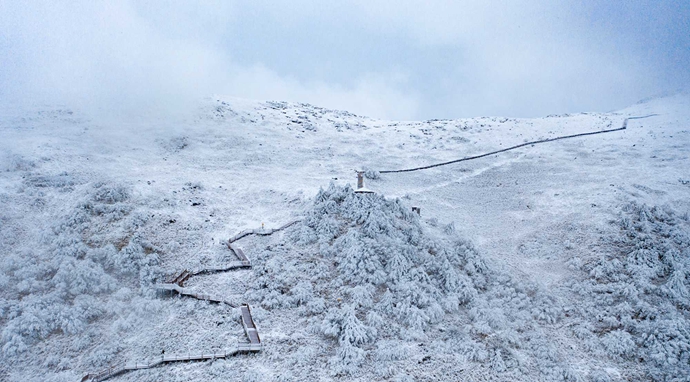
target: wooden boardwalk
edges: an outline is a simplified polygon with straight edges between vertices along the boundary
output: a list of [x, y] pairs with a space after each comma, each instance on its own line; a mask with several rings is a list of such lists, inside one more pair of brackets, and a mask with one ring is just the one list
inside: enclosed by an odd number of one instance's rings
[[236, 305], [218, 296], [214, 296], [193, 292], [184, 288], [184, 282], [193, 276], [201, 274], [223, 272], [235, 269], [247, 268], [251, 268], [251, 262], [240, 248], [235, 245], [228, 243], [228, 247], [235, 253], [239, 260], [219, 267], [205, 268], [191, 271], [185, 270], [178, 275], [171, 278], [167, 282], [153, 285], [155, 290], [166, 292], [175, 292], [180, 295], [192, 297], [201, 300], [229, 305], [232, 307], [237, 307]]
[[200, 300], [223, 304], [225, 304], [231, 307], [238, 307], [230, 301], [225, 300], [221, 297], [217, 296], [213, 296], [200, 293], [196, 293], [188, 290], [176, 284], [166, 284], [158, 284], [154, 285], [154, 288], [159, 291], [175, 292], [179, 294], [179, 295], [192, 297]]
[[251, 315], [251, 311], [248, 305], [246, 303], [240, 307], [242, 323], [246, 334], [249, 339], [250, 343], [256, 345], [260, 345], [261, 343], [258, 331]]
[[[244, 304], [240, 306], [241, 323], [250, 343], [242, 343], [221, 352], [215, 352], [180, 355], [164, 355], [160, 357], [133, 363], [118, 363], [96, 373], [90, 373], [82, 378], [82, 382], [91, 381], [95, 382], [102, 381], [129, 371], [152, 368], [165, 363], [174, 362], [205, 360], [224, 358], [243, 353], [260, 352], [263, 347], [255, 324], [252, 317], [249, 305]], [[205, 268], [191, 271], [186, 269], [179, 273], [170, 277], [166, 282], [154, 285], [155, 290], [174, 293], [195, 298], [200, 300], [223, 304], [236, 308], [235, 304], [220, 297], [193, 292], [183, 287], [184, 283], [195, 275], [228, 271], [234, 269], [251, 268], [251, 262], [240, 248], [228, 242], [228, 247], [235, 253], [239, 260], [220, 267]]]
[[249, 235], [260, 235], [264, 236], [266, 235], [270, 235], [274, 233], [285, 229], [301, 221], [301, 219], [297, 219], [286, 224], [278, 228], [274, 229], [258, 229], [246, 230], [242, 231], [229, 239], [228, 240], [228, 247], [232, 243], [236, 241]]
[[223, 266], [219, 267], [206, 268], [197, 270], [194, 270], [190, 272], [193, 277], [200, 274], [224, 272], [235, 269], [247, 268], [251, 268], [251, 263], [247, 257], [242, 253], [241, 261], [231, 262]]
[[240, 262], [250, 264], [249, 260], [241, 249], [235, 245], [231, 244], [233, 243], [228, 242], [227, 244], [228, 248], [234, 252], [236, 256], [240, 259]]
[[90, 381], [99, 382], [126, 372], [131, 371], [152, 368], [165, 363], [190, 361], [209, 360], [227, 358], [238, 354], [247, 353], [258, 352], [262, 350], [262, 345], [259, 343], [242, 343], [220, 352], [174, 355], [163, 355], [160, 357], [128, 364], [124, 363], [116, 364], [96, 373], [88, 374], [82, 378], [82, 382]]
[[192, 275], [192, 273], [185, 269], [186, 270], [182, 271], [179, 275], [175, 276], [167, 282], [170, 284], [176, 284], [182, 287], [184, 286], [184, 282], [188, 280]]

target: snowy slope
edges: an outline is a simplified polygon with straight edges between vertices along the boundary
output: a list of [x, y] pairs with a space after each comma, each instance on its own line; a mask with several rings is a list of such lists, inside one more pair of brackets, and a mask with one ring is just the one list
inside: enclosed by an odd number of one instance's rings
[[[250, 101], [219, 97], [206, 100], [185, 120], [160, 119], [141, 123], [117, 123], [64, 107], [6, 108], [0, 111], [0, 266], [2, 345], [0, 380], [76, 380], [115, 361], [152, 358], [167, 353], [218, 350], [245, 339], [235, 311], [199, 301], [156, 295], [150, 284], [178, 271], [222, 264], [234, 258], [223, 242], [240, 230], [276, 226], [314, 213], [314, 197], [321, 188], [355, 183], [355, 170], [392, 170], [451, 160], [539, 139], [619, 127], [627, 116], [659, 115], [629, 122], [628, 130], [538, 145], [468, 162], [411, 173], [387, 174], [366, 181], [368, 187], [409, 207], [422, 207], [418, 223], [425, 239], [442, 248], [457, 239], [467, 243], [488, 266], [486, 288], [476, 283], [477, 299], [415, 330], [384, 333], [360, 346], [366, 354], [357, 367], [347, 371], [337, 365], [338, 340], [319, 329], [325, 316], [298, 303], [269, 303], [260, 285], [261, 271], [271, 272], [271, 281], [290, 271], [268, 263], [300, 264], [308, 258], [321, 264], [324, 248], [298, 240], [306, 222], [269, 237], [250, 237], [238, 242], [255, 264], [254, 269], [200, 276], [189, 281], [189, 288], [251, 304], [266, 348], [260, 354], [210, 362], [173, 364], [121, 375], [113, 380], [447, 380], [644, 380], [678, 377], [690, 369], [682, 333], [659, 340], [681, 350], [663, 350], [660, 357], [677, 354], [676, 363], [636, 357], [635, 347], [648, 348], [638, 335], [646, 329], [622, 321], [603, 330], [598, 326], [609, 318], [591, 317], [593, 311], [607, 311], [586, 283], [594, 277], [598, 286], [614, 282], [600, 277], [595, 265], [629, 249], [625, 224], [660, 227], [648, 235], [650, 250], [670, 251], [663, 232], [673, 232], [678, 260], [674, 264], [688, 264], [687, 214], [690, 209], [690, 96], [679, 95], [642, 102], [620, 111], [519, 119], [493, 117], [417, 122], [382, 121], [304, 104]], [[682, 287], [690, 275], [670, 273], [680, 285], [680, 297], [644, 299], [672, 322], [689, 323]], [[326, 308], [351, 301], [335, 292], [323, 300]], [[300, 278], [284, 279], [285, 299], [291, 298]], [[666, 207], [668, 214], [647, 213], [642, 205]], [[650, 285], [665, 285], [661, 277], [650, 276]], [[632, 280], [642, 280], [639, 272], [627, 275]], [[639, 281], [640, 293], [650, 290]]]

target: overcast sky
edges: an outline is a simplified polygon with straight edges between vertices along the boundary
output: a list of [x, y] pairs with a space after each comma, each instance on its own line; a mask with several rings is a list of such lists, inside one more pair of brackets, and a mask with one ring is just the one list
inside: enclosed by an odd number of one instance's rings
[[173, 111], [201, 97], [220, 94], [252, 99], [300, 101], [386, 119], [454, 118], [487, 115], [530, 117], [556, 113], [611, 110], [625, 107], [643, 98], [690, 87], [690, 1], [623, 1], [601, 0], [567, 1], [373, 1], [343, 0], [336, 2], [312, 1], [28, 1], [0, 0], [0, 101], [37, 101], [134, 114], [142, 110]]

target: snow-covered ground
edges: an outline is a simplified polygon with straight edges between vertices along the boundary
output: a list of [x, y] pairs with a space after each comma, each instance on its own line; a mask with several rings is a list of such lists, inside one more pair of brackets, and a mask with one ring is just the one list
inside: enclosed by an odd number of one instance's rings
[[[575, 381], [688, 380], [690, 373], [690, 170], [690, 96], [681, 94], [642, 102], [620, 111], [519, 119], [497, 117], [411, 122], [382, 121], [304, 104], [249, 101], [217, 96], [203, 101], [186, 119], [151, 119], [138, 123], [122, 123], [87, 115], [67, 107], [37, 106], [32, 109], [6, 107], [0, 111], [0, 342], [0, 381], [75, 381], [114, 362], [150, 359], [165, 354], [220, 350], [245, 340], [237, 311], [189, 298], [158, 296], [150, 285], [184, 269], [196, 269], [235, 260], [224, 241], [243, 229], [278, 226], [300, 217], [306, 220], [271, 236], [252, 236], [238, 241], [255, 268], [193, 277], [188, 288], [251, 304], [265, 347], [262, 353], [206, 362], [170, 364], [114, 377], [119, 381], [446, 380], [571, 380]], [[619, 127], [627, 116], [658, 115], [629, 122], [627, 130], [542, 144], [476, 160], [415, 172], [395, 174], [375, 173], [457, 159], [540, 139]], [[355, 195], [344, 185], [356, 183], [355, 170], [371, 170], [367, 184], [377, 195]], [[422, 209], [419, 217], [409, 211], [413, 205]]]

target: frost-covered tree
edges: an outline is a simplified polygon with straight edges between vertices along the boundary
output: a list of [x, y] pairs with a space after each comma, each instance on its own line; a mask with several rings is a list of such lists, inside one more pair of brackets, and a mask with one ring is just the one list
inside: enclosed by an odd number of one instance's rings
[[[309, 313], [322, 317], [319, 323], [321, 333], [337, 340], [339, 350], [333, 361], [345, 365], [357, 365], [366, 355], [365, 345], [374, 341], [382, 331], [400, 337], [421, 333], [431, 324], [439, 321], [444, 315], [470, 303], [478, 293], [474, 285], [485, 283], [483, 274], [487, 269], [470, 244], [450, 236], [442, 243], [425, 234], [418, 216], [399, 200], [391, 200], [376, 194], [355, 194], [350, 187], [339, 187], [333, 184], [318, 193], [303, 222], [291, 228], [290, 236], [299, 251], [309, 255], [310, 262], [300, 257], [287, 261], [277, 252], [256, 267], [257, 287], [252, 294], [265, 308], [274, 308], [305, 305]], [[345, 366], [344, 370], [354, 370]]]
[[576, 333], [579, 337], [589, 339], [593, 348], [614, 359], [639, 361], [644, 363], [650, 379], [657, 381], [686, 380], [690, 370], [690, 299], [688, 292], [690, 281], [687, 271], [690, 267], [690, 223], [685, 215], [678, 215], [669, 209], [630, 203], [623, 210], [619, 219], [620, 237], [610, 240], [609, 251], [604, 253], [597, 259], [580, 267], [588, 277], [572, 285], [571, 289], [582, 297], [582, 304], [576, 309], [589, 323], [580, 327]]
[[[401, 340], [422, 339], [430, 326], [440, 322], [450, 313], [456, 314], [462, 309], [469, 316], [470, 325], [458, 329], [465, 331], [463, 343], [476, 345], [458, 346], [458, 350], [479, 362], [489, 362], [495, 370], [514, 369], [520, 365], [518, 351], [522, 345], [521, 332], [531, 327], [529, 322], [540, 321], [548, 324], [558, 322], [562, 313], [556, 302], [541, 293], [530, 291], [531, 297], [508, 277], [491, 273], [485, 262], [469, 243], [458, 238], [454, 229], [435, 228], [436, 234], [430, 235], [420, 220], [401, 200], [391, 200], [379, 195], [354, 193], [350, 187], [338, 187], [333, 184], [318, 193], [303, 222], [291, 228], [289, 235], [301, 256], [293, 256], [281, 249], [268, 254], [256, 265], [257, 289], [250, 294], [266, 308], [305, 306], [304, 314], [314, 316], [308, 321], [318, 326], [318, 332], [337, 341], [337, 349], [331, 361], [335, 371], [346, 373], [352, 372], [371, 350], [371, 344], [396, 338]], [[405, 347], [389, 351], [377, 345], [376, 357], [397, 359], [406, 354]]]
[[[119, 278], [128, 278], [128, 284], [148, 288], [154, 279], [159, 276], [157, 249], [136, 234], [136, 227], [142, 225], [142, 217], [132, 214], [131, 195], [126, 187], [102, 183], [98, 183], [87, 191], [85, 198], [68, 213], [54, 222], [34, 250], [9, 254], [0, 263], [0, 283], [3, 287], [4, 298], [0, 304], [0, 320], [3, 324], [0, 334], [0, 343], [3, 356], [12, 356], [27, 350], [29, 346], [55, 333], [76, 334], [83, 332], [91, 322], [112, 311], [113, 307], [107, 303], [107, 296], [118, 290]], [[32, 178], [31, 182], [57, 182], [65, 179]]]

